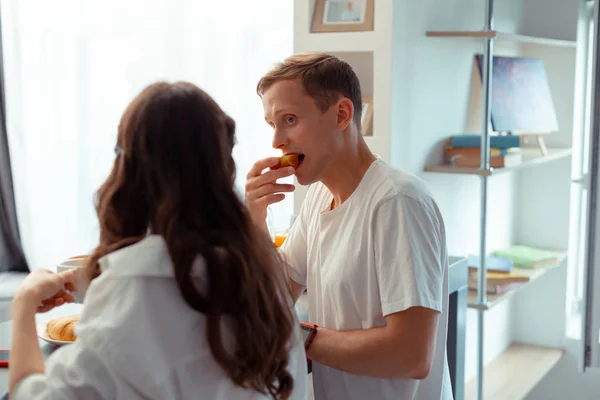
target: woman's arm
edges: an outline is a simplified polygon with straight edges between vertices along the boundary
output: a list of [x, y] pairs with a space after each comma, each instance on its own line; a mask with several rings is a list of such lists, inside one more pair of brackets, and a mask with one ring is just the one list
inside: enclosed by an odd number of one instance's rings
[[10, 354], [9, 383], [9, 392], [12, 393], [17, 383], [27, 376], [33, 374], [40, 373], [44, 373], [44, 363], [37, 336], [35, 320], [35, 316], [38, 305], [34, 297], [25, 293], [19, 293], [14, 299], [12, 314], [12, 346]]
[[73, 302], [74, 298], [65, 290], [76, 290], [72, 283], [74, 275], [73, 271], [66, 271], [59, 274], [43, 269], [36, 269], [27, 276], [17, 292], [13, 301], [12, 316], [12, 345], [10, 354], [9, 383], [9, 389], [11, 393], [21, 380], [30, 375], [44, 373], [44, 365], [43, 358], [37, 337], [35, 317], [36, 312], [45, 312], [65, 303]]

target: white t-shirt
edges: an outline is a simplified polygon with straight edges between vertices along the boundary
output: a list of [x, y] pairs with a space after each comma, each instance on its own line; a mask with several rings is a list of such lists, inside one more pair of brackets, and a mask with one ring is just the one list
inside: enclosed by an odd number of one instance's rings
[[313, 380], [316, 400], [408, 400], [452, 400], [452, 393], [446, 353], [448, 306], [448, 261], [444, 224], [439, 210], [423, 181], [412, 175], [396, 170], [381, 160], [374, 161], [353, 194], [337, 208], [330, 210], [332, 195], [323, 184], [317, 183], [310, 187], [298, 217], [281, 249], [288, 263], [290, 277], [298, 283], [307, 287], [309, 321], [333, 330], [355, 330], [385, 326], [385, 316], [416, 306], [426, 307], [440, 312], [435, 358], [430, 374], [425, 380], [399, 379], [386, 379], [358, 376], [313, 363]]
[[[176, 284], [171, 260], [163, 237], [152, 235], [137, 243], [107, 255], [100, 260], [102, 274], [92, 282], [85, 296], [83, 312], [75, 330], [78, 340], [57, 350], [46, 360], [46, 373], [29, 375], [18, 384], [10, 399], [18, 400], [81, 400], [119, 399], [128, 400], [204, 399], [219, 400], [267, 400], [272, 398], [235, 385], [213, 358], [206, 337], [206, 317], [192, 309], [183, 299]], [[294, 379], [295, 387], [289, 400], [305, 400], [307, 387], [306, 357], [298, 323], [291, 340], [288, 370]], [[202, 281], [206, 264], [200, 256], [194, 265], [194, 275]], [[223, 337], [229, 337], [225, 328]]]

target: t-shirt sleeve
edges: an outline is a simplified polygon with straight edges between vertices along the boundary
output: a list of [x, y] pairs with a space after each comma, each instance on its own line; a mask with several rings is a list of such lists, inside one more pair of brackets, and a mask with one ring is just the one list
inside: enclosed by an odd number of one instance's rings
[[306, 231], [308, 212], [306, 204], [311, 202], [307, 200], [313, 195], [310, 188], [305, 200], [302, 205], [299, 213], [290, 230], [286, 239], [280, 249], [281, 254], [286, 264], [287, 273], [293, 281], [303, 286], [307, 286], [307, 238]]
[[444, 293], [443, 286], [446, 264], [444, 227], [436, 207], [432, 210], [418, 200], [399, 194], [379, 205], [374, 214], [373, 227], [373, 235], [375, 258], [383, 315], [385, 316], [416, 306], [428, 308], [441, 312], [442, 310]]

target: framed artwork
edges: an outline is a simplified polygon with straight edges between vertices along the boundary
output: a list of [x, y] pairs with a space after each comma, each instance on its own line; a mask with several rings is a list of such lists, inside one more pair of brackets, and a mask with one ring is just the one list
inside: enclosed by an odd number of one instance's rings
[[311, 32], [337, 32], [360, 31], [372, 31], [374, 27], [374, 0], [316, 0], [313, 14], [313, 18]]
[[361, 118], [362, 136], [373, 136], [373, 96], [369, 95], [362, 95], [362, 111]]
[[[515, 134], [524, 134], [528, 133], [547, 134], [558, 131], [559, 127], [548, 80], [543, 61], [537, 58], [494, 56], [492, 66], [491, 121], [493, 130], [497, 132], [509, 132]], [[477, 63], [479, 75], [481, 80], [482, 55], [478, 53], [475, 57]]]

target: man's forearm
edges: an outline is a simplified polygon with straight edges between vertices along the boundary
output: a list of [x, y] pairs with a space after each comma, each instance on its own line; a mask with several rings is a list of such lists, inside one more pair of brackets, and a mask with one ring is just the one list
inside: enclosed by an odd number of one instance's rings
[[352, 331], [336, 331], [318, 328], [316, 337], [306, 354], [309, 358], [323, 365], [357, 375], [384, 378], [397, 378], [424, 379], [429, 372], [428, 360], [418, 349], [423, 348], [416, 343], [411, 344], [410, 340], [403, 340], [395, 337], [386, 327]]
[[42, 354], [40, 349], [36, 331], [35, 316], [38, 304], [35, 304], [26, 294], [19, 296], [15, 296], [12, 317], [12, 344], [9, 363], [9, 392], [13, 392], [17, 384], [24, 378], [35, 373], [44, 373], [45, 369]]

